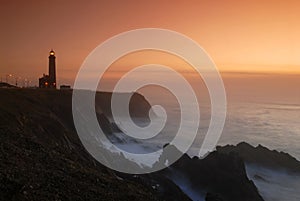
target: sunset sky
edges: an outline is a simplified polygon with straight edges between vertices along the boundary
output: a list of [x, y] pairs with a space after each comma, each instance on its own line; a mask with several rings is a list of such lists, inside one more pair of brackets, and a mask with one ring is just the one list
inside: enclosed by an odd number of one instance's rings
[[[77, 72], [85, 58], [94, 48], [107, 39], [122, 32], [134, 29], [151, 27], [169, 29], [182, 33], [196, 41], [207, 51], [222, 72], [250, 72], [287, 73], [300, 74], [300, 1], [296, 0], [210, 0], [188, 1], [134, 1], [130, 0], [122, 1], [98, 1], [60, 0], [43, 1], [33, 0], [21, 1], [1, 0], [0, 15], [1, 29], [0, 66], [0, 74], [3, 80], [9, 74], [28, 78], [35, 84], [38, 77], [47, 72], [48, 53], [52, 47], [56, 51], [59, 82], [72, 84]], [[131, 65], [135, 64], [134, 57], [126, 59]], [[177, 65], [171, 61], [170, 65]], [[120, 62], [120, 68], [124, 65]]]

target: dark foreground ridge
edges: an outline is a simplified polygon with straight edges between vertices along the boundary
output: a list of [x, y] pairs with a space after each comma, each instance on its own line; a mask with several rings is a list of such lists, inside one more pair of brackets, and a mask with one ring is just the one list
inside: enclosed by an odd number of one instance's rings
[[[191, 158], [185, 154], [173, 165], [159, 172], [145, 175], [128, 175], [115, 172], [108, 169], [93, 159], [83, 147], [75, 131], [72, 116], [72, 91], [42, 90], [0, 89], [0, 98], [0, 196], [1, 200], [117, 200], [189, 200], [194, 197], [189, 194], [192, 192], [201, 194], [208, 201], [236, 201], [240, 200], [249, 201], [263, 200], [253, 182], [247, 178], [244, 161], [249, 162], [251, 158], [256, 158], [254, 150], [259, 149], [243, 143], [240, 151], [241, 144], [237, 146], [226, 146], [210, 153], [205, 159]], [[111, 93], [98, 93], [96, 97], [96, 109], [99, 122], [107, 134], [111, 134], [114, 130], [118, 129], [116, 125], [111, 122], [109, 104]], [[131, 116], [147, 118], [150, 105], [140, 94], [134, 94], [130, 108]], [[291, 156], [281, 153], [274, 153], [272, 160], [283, 160], [285, 164], [293, 163], [293, 167], [297, 165]], [[263, 152], [267, 155], [273, 153], [264, 147]], [[162, 153], [160, 160], [165, 161], [166, 157]], [[122, 160], [122, 156], [118, 156], [120, 160], [116, 160], [116, 164]], [[173, 151], [178, 151], [175, 146]], [[185, 182], [180, 181], [183, 177]]]
[[[11, 200], [52, 200], [153, 200], [160, 200], [152, 188], [130, 181], [117, 177], [114, 172], [109, 170], [98, 163], [86, 152], [78, 138], [74, 128], [71, 109], [71, 91], [44, 90], [0, 89], [0, 96], [0, 187], [0, 200], [10, 201]], [[105, 100], [109, 93], [101, 93]], [[107, 102], [98, 103], [106, 107]]]

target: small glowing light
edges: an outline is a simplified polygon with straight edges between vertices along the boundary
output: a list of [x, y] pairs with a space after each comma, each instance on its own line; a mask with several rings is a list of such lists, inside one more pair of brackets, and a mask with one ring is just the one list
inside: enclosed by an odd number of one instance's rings
[[48, 82], [45, 82], [45, 85], [48, 85]]
[[55, 53], [52, 48], [49, 54], [51, 55], [55, 55]]

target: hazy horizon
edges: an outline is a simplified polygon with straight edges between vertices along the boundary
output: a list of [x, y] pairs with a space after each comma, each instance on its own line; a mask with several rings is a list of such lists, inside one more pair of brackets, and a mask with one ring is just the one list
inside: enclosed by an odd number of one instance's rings
[[[4, 81], [7, 74], [12, 74], [16, 77], [31, 80], [33, 86], [43, 73], [47, 74], [48, 54], [52, 47], [56, 51], [57, 61], [57, 76], [60, 84], [72, 84], [81, 65], [90, 52], [101, 43], [117, 34], [135, 29], [150, 27], [169, 29], [184, 34], [194, 40], [204, 48], [216, 64], [220, 72], [245, 73], [294, 74], [300, 75], [300, 30], [298, 21], [300, 14], [297, 9], [300, 5], [299, 1], [294, 0], [284, 1], [241, 1], [234, 0], [214, 2], [207, 0], [186, 2], [176, 1], [171, 5], [168, 1], [141, 2], [132, 0], [128, 1], [63, 1], [10, 1], [4, 0], [1, 5], [0, 12], [0, 21], [2, 25], [0, 55], [0, 75]], [[176, 59], [171, 61], [163, 54], [156, 54], [140, 57], [141, 53], [124, 56], [128, 59], [121, 59], [116, 70], [121, 71], [132, 65], [155, 58], [171, 66], [181, 66], [181, 62]]]

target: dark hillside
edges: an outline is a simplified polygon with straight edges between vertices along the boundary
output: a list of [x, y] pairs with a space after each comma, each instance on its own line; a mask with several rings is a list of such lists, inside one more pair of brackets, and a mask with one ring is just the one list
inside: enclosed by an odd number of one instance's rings
[[[46, 90], [2, 89], [0, 91], [0, 153], [0, 199], [6, 200], [159, 200], [152, 189], [134, 182], [125, 180], [118, 177], [111, 171], [101, 165], [91, 158], [82, 146], [75, 131], [72, 118], [71, 105], [72, 91]], [[110, 94], [100, 94], [105, 97]], [[100, 103], [104, 105], [107, 103]]]

